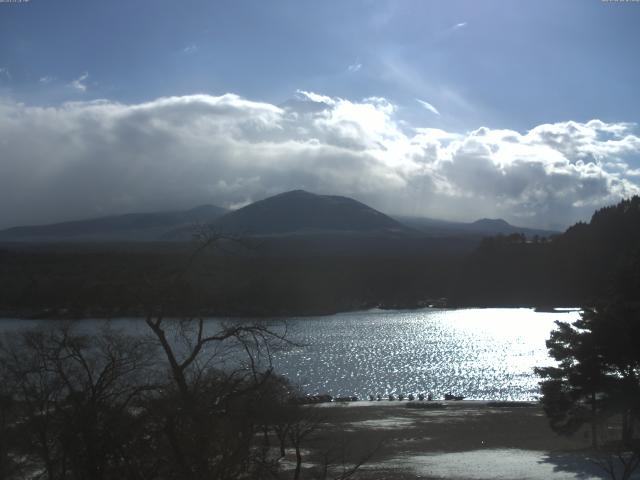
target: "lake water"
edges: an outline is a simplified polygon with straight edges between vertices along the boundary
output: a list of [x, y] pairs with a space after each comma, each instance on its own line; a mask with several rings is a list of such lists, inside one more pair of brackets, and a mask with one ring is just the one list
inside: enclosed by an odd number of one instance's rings
[[[328, 316], [290, 318], [286, 320], [289, 338], [302, 345], [274, 353], [273, 361], [276, 371], [285, 375], [308, 394], [328, 393], [334, 396], [355, 396], [366, 398], [370, 395], [404, 394], [430, 392], [438, 399], [448, 391], [473, 399], [498, 400], [533, 400], [539, 398], [538, 379], [533, 373], [533, 367], [554, 364], [547, 354], [545, 343], [556, 320], [571, 322], [580, 317], [578, 311], [536, 312], [531, 309], [425, 309], [414, 311], [386, 311], [378, 310], [344, 313]], [[145, 331], [146, 327], [141, 319], [118, 319], [111, 322], [115, 327], [131, 331]], [[41, 322], [0, 319], [0, 330], [8, 330]], [[82, 320], [83, 328], [96, 328], [100, 320]], [[209, 326], [214, 327], [219, 321], [212, 319]]]
[[577, 311], [558, 313], [536, 312], [531, 309], [478, 309], [446, 310], [426, 309], [418, 311], [374, 311], [340, 314], [328, 317], [297, 319], [291, 322], [293, 337], [307, 343], [307, 347], [280, 353], [275, 360], [276, 369], [298, 383], [306, 392], [339, 395], [354, 395], [365, 399], [370, 394], [402, 394], [430, 392], [437, 398], [450, 391], [474, 399], [531, 400], [538, 397], [538, 379], [532, 372], [533, 367], [553, 364], [547, 353], [545, 342], [554, 326], [554, 320], [573, 321], [580, 317]]

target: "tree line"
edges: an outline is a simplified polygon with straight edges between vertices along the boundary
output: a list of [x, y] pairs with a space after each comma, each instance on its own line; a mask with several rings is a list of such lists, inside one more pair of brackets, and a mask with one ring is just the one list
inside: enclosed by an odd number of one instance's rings
[[[456, 253], [437, 253], [420, 256], [405, 255], [347, 256], [260, 256], [249, 249], [240, 253], [226, 254], [222, 252], [201, 255], [180, 288], [185, 301], [180, 305], [191, 310], [195, 304], [210, 316], [266, 316], [324, 314], [377, 307], [394, 308], [409, 308], [423, 305], [427, 299], [447, 297], [462, 256]], [[73, 249], [56, 246], [31, 247], [14, 245], [0, 250], [0, 311], [3, 316], [12, 317], [75, 318], [121, 316], [145, 316], [144, 303], [140, 301], [148, 282], [164, 277], [187, 261], [191, 245], [173, 245], [164, 247], [148, 244], [137, 247], [104, 245], [98, 247], [78, 246]], [[181, 315], [185, 311], [175, 310], [174, 314]]]
[[602, 209], [595, 213], [589, 224], [579, 224], [571, 228], [562, 236], [552, 241], [540, 258], [552, 258], [560, 252], [565, 256], [558, 267], [580, 263], [582, 267], [564, 274], [568, 282], [574, 276], [583, 308], [580, 319], [574, 323], [558, 322], [547, 343], [550, 355], [558, 365], [535, 369], [541, 379], [541, 402], [553, 429], [560, 434], [572, 435], [586, 428], [591, 440], [596, 462], [613, 478], [629, 479], [640, 465], [640, 220], [640, 197], [634, 197], [616, 205]]
[[637, 296], [640, 274], [640, 197], [634, 196], [615, 205], [603, 208], [595, 212], [589, 223], [579, 223], [571, 227], [564, 233], [548, 239], [528, 239], [519, 234], [485, 238], [474, 252], [463, 261], [452, 293], [454, 302], [460, 305], [523, 305], [530, 306], [593, 305], [602, 298], [613, 298], [617, 296]]

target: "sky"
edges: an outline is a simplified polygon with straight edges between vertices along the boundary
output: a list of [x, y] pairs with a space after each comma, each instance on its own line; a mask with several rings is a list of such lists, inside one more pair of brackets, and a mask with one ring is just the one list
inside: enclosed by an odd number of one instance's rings
[[516, 225], [560, 229], [589, 218], [594, 209], [640, 193], [640, 64], [636, 47], [640, 44], [640, 2], [588, 0], [489, 1], [279, 0], [180, 1], [152, 0], [25, 0], [0, 3], [0, 228], [131, 212], [188, 208], [207, 203], [234, 209], [264, 197], [294, 189], [350, 196], [388, 213], [469, 221], [484, 217], [505, 219]]

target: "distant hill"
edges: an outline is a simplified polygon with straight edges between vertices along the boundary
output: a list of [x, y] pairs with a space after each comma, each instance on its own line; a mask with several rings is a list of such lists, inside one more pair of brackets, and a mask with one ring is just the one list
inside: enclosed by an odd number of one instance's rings
[[225, 209], [211, 205], [204, 205], [187, 210], [145, 213], [136, 213], [57, 223], [45, 225], [15, 227], [0, 231], [0, 241], [62, 242], [67, 241], [85, 242], [104, 241], [149, 241], [158, 240], [169, 231], [201, 223], [210, 223], [226, 213]]
[[503, 235], [510, 235], [516, 233], [523, 233], [527, 238], [540, 237], [549, 237], [560, 233], [555, 231], [536, 229], [514, 226], [502, 219], [490, 219], [484, 218], [471, 223], [459, 222], [454, 222], [423, 217], [413, 217], [395, 216], [397, 220], [408, 226], [432, 237], [454, 237], [470, 235], [482, 237], [486, 236]]

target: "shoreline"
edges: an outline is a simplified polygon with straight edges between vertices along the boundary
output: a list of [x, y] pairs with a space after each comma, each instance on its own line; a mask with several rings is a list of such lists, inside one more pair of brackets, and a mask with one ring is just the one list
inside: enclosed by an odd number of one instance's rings
[[428, 410], [440, 408], [460, 407], [479, 408], [536, 408], [540, 406], [539, 401], [535, 400], [526, 401], [522, 400], [479, 400], [475, 399], [453, 400], [445, 400], [437, 399], [420, 401], [418, 400], [398, 400], [390, 401], [387, 399], [379, 400], [333, 401], [314, 403], [310, 403], [305, 405], [320, 408], [359, 408], [378, 407], [382, 408], [387, 407], [401, 407], [409, 409], [422, 410]]
[[[190, 317], [242, 319], [271, 319], [295, 317], [319, 317], [379, 310], [380, 311], [417, 311], [429, 309], [440, 310], [489, 309], [532, 309], [537, 312], [546, 313], [565, 313], [569, 311], [580, 311], [581, 307], [548, 306], [516, 304], [483, 305], [449, 304], [445, 306], [433, 305], [404, 306], [400, 305], [388, 306], [377, 304], [373, 305], [362, 305], [349, 309], [332, 309], [319, 311], [291, 312], [275, 312], [271, 313], [246, 311], [242, 312], [229, 312], [213, 310], [203, 310], [195, 314], [191, 312], [187, 313], [169, 312], [165, 318], [186, 318]], [[108, 311], [102, 308], [80, 312], [71, 308], [0, 308], [0, 319], [37, 320], [85, 320], [92, 319], [105, 320], [123, 318], [146, 318], [146, 313], [141, 309], [128, 309]]]

